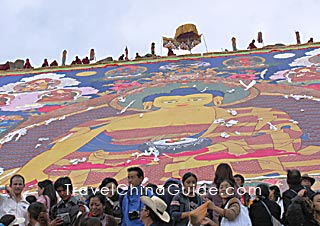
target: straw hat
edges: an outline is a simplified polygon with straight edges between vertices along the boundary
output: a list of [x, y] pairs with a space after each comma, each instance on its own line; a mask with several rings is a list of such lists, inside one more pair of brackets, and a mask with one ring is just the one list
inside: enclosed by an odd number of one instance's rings
[[167, 207], [166, 203], [163, 200], [156, 196], [151, 197], [151, 198], [147, 196], [143, 196], [139, 198], [141, 199], [141, 201], [147, 206], [163, 221], [168, 223], [170, 221], [170, 217], [168, 213], [165, 211]]
[[302, 180], [309, 180], [311, 184], [311, 186], [315, 183], [315, 179], [311, 177], [307, 174], [304, 174], [301, 176]]

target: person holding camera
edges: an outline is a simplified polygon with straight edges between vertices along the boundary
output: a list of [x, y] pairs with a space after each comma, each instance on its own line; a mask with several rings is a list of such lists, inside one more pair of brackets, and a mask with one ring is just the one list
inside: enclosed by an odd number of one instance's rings
[[58, 179], [54, 182], [54, 187], [61, 199], [58, 203], [51, 208], [51, 212], [50, 217], [55, 223], [56, 221], [55, 225], [72, 226], [75, 221], [80, 210], [78, 200], [74, 197], [72, 196], [73, 190], [73, 188], [71, 180], [69, 177], [62, 177]]
[[144, 196], [152, 197], [153, 195], [149, 189], [145, 189], [141, 184], [144, 178], [144, 173], [140, 167], [132, 167], [127, 169], [128, 175], [128, 183], [129, 185], [128, 190], [123, 193], [120, 197], [120, 202], [122, 215], [121, 224], [123, 226], [142, 226], [144, 225], [140, 218], [141, 212], [144, 205], [141, 201], [139, 197]]

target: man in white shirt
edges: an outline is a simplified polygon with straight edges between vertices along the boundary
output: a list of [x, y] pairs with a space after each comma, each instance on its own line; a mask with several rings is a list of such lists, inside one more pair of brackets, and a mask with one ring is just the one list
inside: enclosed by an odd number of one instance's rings
[[10, 184], [9, 186], [5, 186], [6, 192], [7, 190], [8, 195], [0, 195], [0, 217], [1, 217], [6, 214], [11, 214], [15, 215], [16, 218], [24, 218], [26, 223], [18, 225], [20, 226], [27, 225], [28, 223], [27, 211], [29, 204], [22, 195], [22, 192], [25, 186], [25, 179], [20, 175], [16, 174], [10, 178]]

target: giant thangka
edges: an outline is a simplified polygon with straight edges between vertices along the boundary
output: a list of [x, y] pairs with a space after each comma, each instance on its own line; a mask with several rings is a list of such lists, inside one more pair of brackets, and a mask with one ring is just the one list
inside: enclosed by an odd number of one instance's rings
[[306, 46], [290, 46], [274, 50], [262, 49], [251, 52], [217, 53], [208, 54], [204, 56], [194, 55], [170, 58], [161, 58], [109, 64], [24, 71], [3, 72], [0, 81], [0, 168], [0, 184], [5, 184], [13, 173], [22, 174], [26, 179], [27, 187], [31, 188], [40, 180], [48, 178], [54, 180], [61, 176], [70, 176], [76, 186], [98, 185], [104, 177], [113, 177], [125, 183], [128, 167], [141, 166], [152, 183], [160, 184], [169, 177], [181, 177], [186, 171], [191, 171], [197, 175], [200, 180], [212, 180], [217, 164], [224, 162], [229, 164], [234, 171], [248, 177], [272, 177], [285, 174], [286, 169], [296, 168], [305, 173], [320, 173], [320, 121], [318, 115], [320, 107], [320, 43]]

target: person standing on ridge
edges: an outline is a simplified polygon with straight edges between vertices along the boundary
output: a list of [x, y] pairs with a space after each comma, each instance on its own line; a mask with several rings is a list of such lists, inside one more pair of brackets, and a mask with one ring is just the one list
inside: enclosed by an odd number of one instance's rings
[[62, 65], [65, 66], [66, 64], [66, 62], [67, 50], [64, 50], [62, 54]]
[[128, 61], [129, 60], [128, 55], [128, 49], [126, 45], [125, 52], [125, 60]]
[[155, 44], [153, 41], [151, 44], [151, 55], [154, 56], [155, 56]]

